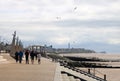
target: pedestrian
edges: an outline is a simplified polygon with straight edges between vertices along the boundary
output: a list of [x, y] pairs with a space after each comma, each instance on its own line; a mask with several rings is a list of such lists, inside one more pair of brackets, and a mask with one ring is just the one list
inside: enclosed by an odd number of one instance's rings
[[21, 65], [22, 61], [23, 53], [21, 50], [19, 53], [19, 62]]
[[41, 56], [40, 51], [37, 55], [38, 60], [38, 64], [41, 64]]
[[26, 50], [25, 52], [26, 64], [29, 64], [29, 50]]
[[15, 56], [16, 64], [18, 62], [19, 56], [19, 52], [17, 51], [15, 52]]
[[34, 51], [31, 51], [30, 55], [31, 57], [31, 63], [34, 64], [34, 58], [35, 54]]
[[35, 57], [37, 61], [37, 56], [38, 52], [36, 51], [34, 52], [35, 56]]

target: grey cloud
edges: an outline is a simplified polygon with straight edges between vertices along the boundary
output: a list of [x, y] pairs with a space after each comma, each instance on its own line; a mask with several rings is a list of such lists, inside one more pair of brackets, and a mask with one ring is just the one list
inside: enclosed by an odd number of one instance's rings
[[21, 22], [0, 22], [0, 26], [3, 27], [10, 27], [14, 26], [12, 27], [16, 26], [17, 28], [17, 26], [20, 27], [25, 26], [23, 27], [27, 26], [25, 27], [29, 26], [33, 25], [31, 26], [47, 25], [55, 25], [59, 27], [118, 27], [119, 29], [120, 25], [120, 20], [82, 20], [72, 19], [74, 20], [70, 19], [72, 20], [67, 20], [55, 21], [51, 22], [53, 21], [49, 22], [35, 21], [31, 21], [23, 22], [25, 21]]
[[106, 5], [110, 3], [120, 2], [119, 0], [75, 0], [75, 3], [78, 4], [90, 4], [93, 5], [91, 4], [98, 5]]
[[83, 27], [81, 26], [86, 27], [120, 27], [120, 20], [78, 20], [72, 19], [74, 20], [66, 20], [54, 22], [55, 25], [62, 27]]
[[10, 27], [14, 26], [12, 27], [17, 26], [15, 27], [19, 26], [18, 27], [22, 26], [23, 27], [31, 25], [29, 26], [33, 25], [35, 26], [38, 25], [44, 25], [49, 24], [50, 25], [52, 23], [45, 21], [47, 22], [39, 21], [22, 21], [16, 22], [18, 21], [13, 22], [9, 21], [10, 22], [0, 22], [0, 26], [3, 27]]

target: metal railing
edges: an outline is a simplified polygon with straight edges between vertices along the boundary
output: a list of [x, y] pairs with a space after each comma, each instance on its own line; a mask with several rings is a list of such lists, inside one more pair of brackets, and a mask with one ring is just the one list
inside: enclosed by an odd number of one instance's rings
[[[108, 81], [106, 79], [106, 75], [104, 75], [104, 78], [99, 77], [94, 74], [91, 73], [89, 68], [87, 73], [87, 71], [84, 71], [80, 69], [73, 66], [66, 65], [68, 64], [64, 62], [60, 62], [60, 65], [73, 70], [74, 71], [78, 72], [92, 78], [97, 80], [100, 81]], [[98, 72], [97, 69], [96, 72]], [[102, 73], [101, 72], [101, 74], [102, 74]]]

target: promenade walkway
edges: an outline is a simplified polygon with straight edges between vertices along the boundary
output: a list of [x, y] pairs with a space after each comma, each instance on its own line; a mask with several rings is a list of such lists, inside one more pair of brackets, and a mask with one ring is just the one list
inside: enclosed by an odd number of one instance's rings
[[33, 63], [32, 65], [30, 61], [30, 64], [25, 64], [25, 62], [24, 60], [22, 64], [16, 63], [15, 64], [15, 60], [14, 60], [7, 54], [8, 55], [4, 54], [6, 55], [1, 55], [9, 61], [9, 63], [5, 64], [0, 64], [0, 81], [54, 81], [55, 72], [56, 64], [45, 58], [41, 58], [41, 64], [38, 64], [36, 60], [35, 61], [34, 65]]

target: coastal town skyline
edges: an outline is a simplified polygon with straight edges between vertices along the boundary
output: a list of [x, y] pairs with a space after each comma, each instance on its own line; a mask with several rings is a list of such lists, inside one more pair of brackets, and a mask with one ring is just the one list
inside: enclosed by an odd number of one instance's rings
[[51, 45], [56, 48], [67, 48], [69, 43], [71, 48], [84, 48], [94, 50], [98, 52], [105, 51], [109, 53], [120, 53], [120, 22], [120, 8], [119, 3], [120, 5], [120, 0], [102, 0], [98, 1], [94, 0], [54, 0], [33, 0], [35, 1], [29, 0], [10, 0], [4, 1], [6, 0], [1, 0], [0, 3], [0, 33], [1, 41], [11, 41], [13, 32], [16, 31], [18, 36], [19, 36], [24, 45], [27, 46], [33, 44], [38, 45], [36, 44], [43, 45]]

